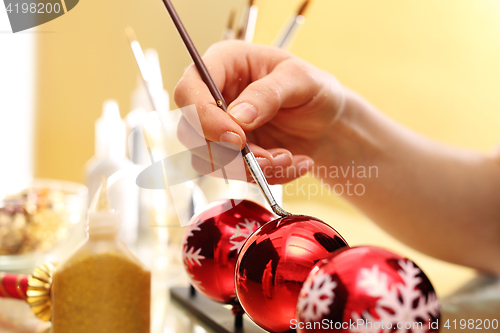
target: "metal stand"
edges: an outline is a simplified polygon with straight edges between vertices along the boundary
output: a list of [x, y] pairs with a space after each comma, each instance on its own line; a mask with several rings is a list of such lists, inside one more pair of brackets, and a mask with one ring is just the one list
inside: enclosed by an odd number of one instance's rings
[[243, 316], [241, 313], [234, 315], [232, 310], [227, 308], [222, 304], [209, 299], [197, 292], [191, 287], [177, 287], [170, 290], [172, 298], [181, 304], [209, 325], [215, 330], [220, 333], [264, 333], [265, 331], [250, 320], [247, 316]]

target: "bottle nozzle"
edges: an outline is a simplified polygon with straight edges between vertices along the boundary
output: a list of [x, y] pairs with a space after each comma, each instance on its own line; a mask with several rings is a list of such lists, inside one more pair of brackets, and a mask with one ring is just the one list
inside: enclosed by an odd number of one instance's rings
[[111, 100], [106, 100], [103, 105], [102, 116], [102, 118], [106, 120], [117, 121], [121, 121], [121, 120], [118, 103], [114, 100], [110, 99]]
[[92, 204], [91, 205], [90, 210], [96, 212], [111, 212], [108, 194], [107, 187], [107, 178], [102, 176], [101, 181], [101, 185], [95, 194], [92, 200]]
[[88, 216], [88, 228], [89, 236], [94, 235], [115, 234], [119, 231], [120, 219], [119, 215], [115, 211], [110, 208], [110, 204], [108, 194], [107, 178], [102, 176], [101, 185], [93, 198], [90, 210]]
[[110, 210], [109, 198], [107, 192], [107, 179], [106, 177], [102, 177], [101, 183], [101, 187], [98, 193], [98, 198], [96, 210], [98, 212], [109, 212]]
[[116, 100], [106, 100], [103, 105], [102, 116], [97, 120], [95, 129], [96, 141], [96, 156], [112, 158], [121, 158], [125, 157], [126, 131], [125, 124], [121, 118], [118, 104]]

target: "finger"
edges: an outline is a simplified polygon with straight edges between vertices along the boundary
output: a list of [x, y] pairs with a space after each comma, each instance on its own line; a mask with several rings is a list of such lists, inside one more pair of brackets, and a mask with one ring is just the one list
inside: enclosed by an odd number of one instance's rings
[[229, 162], [237, 156], [240, 152], [239, 145], [224, 143], [224, 144], [208, 141], [195, 130], [185, 117], [181, 117], [178, 125], [177, 136], [180, 142], [194, 154], [218, 165], [222, 165]]
[[235, 121], [246, 131], [251, 131], [261, 126], [275, 116], [277, 112], [281, 110], [285, 113], [287, 108], [295, 108], [305, 104], [312, 100], [321, 88], [318, 82], [313, 76], [314, 71], [310, 70], [309, 65], [295, 58], [290, 58], [277, 65], [269, 74], [250, 84], [229, 106], [228, 112]]
[[[184, 117], [192, 126], [195, 131], [200, 135], [211, 141], [228, 143], [238, 146], [240, 150], [243, 148], [245, 140], [245, 134], [239, 125], [232, 120], [226, 113], [217, 106], [205, 83], [202, 80], [194, 66], [190, 66], [175, 89], [175, 101], [182, 109]], [[214, 77], [219, 77], [225, 74], [218, 74]], [[192, 105], [196, 108], [187, 108]], [[214, 73], [219, 73], [219, 70]]]
[[[301, 177], [307, 173], [312, 171], [314, 164], [313, 159], [305, 155], [294, 155], [289, 151], [285, 149], [279, 148], [264, 150], [260, 147], [254, 144], [250, 144], [252, 151], [259, 152], [260, 155], [264, 155], [263, 151], [265, 151], [272, 156], [272, 166], [263, 167], [264, 164], [257, 158], [258, 162], [270, 184], [282, 184]], [[253, 177], [247, 168], [247, 179], [249, 182], [253, 182]]]
[[[198, 134], [187, 120], [182, 116], [179, 122], [177, 134], [179, 141], [195, 155], [212, 164], [219, 166], [223, 166], [229, 163], [236, 157], [235, 152], [239, 152], [239, 148], [235, 145], [231, 145], [212, 142], [207, 142], [202, 136]], [[277, 155], [290, 152], [284, 149], [274, 149], [272, 153], [254, 144], [249, 144], [250, 147], [259, 164], [263, 170], [267, 170], [272, 169], [273, 161], [273, 153]], [[279, 158], [278, 162], [282, 160]]]
[[[261, 46], [250, 45], [240, 42], [225, 42], [215, 44], [208, 50], [203, 59], [217, 86], [225, 97], [228, 103], [232, 102], [244, 89], [248, 84], [265, 76], [272, 71], [281, 62], [292, 56], [278, 49]], [[199, 130], [200, 135], [204, 135], [208, 140], [216, 142], [230, 142], [234, 144], [239, 144], [242, 149], [247, 139], [242, 129], [234, 119], [220, 110], [217, 106], [205, 83], [204, 83], [195, 67], [191, 65], [177, 85], [174, 92], [175, 103], [180, 107], [195, 105], [197, 110], [197, 114], [203, 133]], [[196, 128], [195, 121], [187, 116], [188, 121]]]
[[209, 48], [203, 57], [204, 61], [211, 73], [219, 71], [224, 72], [224, 81], [221, 74], [220, 80], [215, 79], [217, 85], [221, 90], [228, 104], [235, 100], [247, 86], [253, 82], [261, 79], [273, 71], [275, 67], [284, 61], [294, 57], [290, 54], [277, 48], [260, 45], [251, 44], [239, 41], [224, 41], [226, 42], [216, 43]]
[[[266, 179], [270, 185], [283, 184], [287, 183], [303, 176], [313, 170], [314, 162], [310, 157], [302, 155], [293, 156], [292, 164], [286, 167], [275, 167], [271, 173], [266, 174]], [[223, 174], [222, 171], [214, 172], [214, 166], [204, 159], [196, 155], [192, 155], [192, 164], [194, 169], [199, 173], [203, 175], [207, 175], [209, 174], [216, 177], [223, 178], [224, 176], [228, 179], [239, 180], [245, 180], [244, 176], [232, 169], [226, 167]], [[255, 182], [251, 174], [247, 170], [246, 177], [246, 181], [254, 183]]]
[[270, 185], [283, 184], [287, 183], [303, 176], [309, 172], [313, 170], [314, 165], [314, 161], [310, 157], [303, 155], [293, 156], [293, 161], [291, 166], [285, 167], [280, 167], [274, 168], [273, 173], [266, 175], [266, 177]]
[[270, 149], [266, 150], [272, 155], [272, 162], [273, 168], [282, 168], [290, 166], [293, 164], [293, 156], [291, 152], [289, 150], [281, 148], [272, 148], [274, 149]]

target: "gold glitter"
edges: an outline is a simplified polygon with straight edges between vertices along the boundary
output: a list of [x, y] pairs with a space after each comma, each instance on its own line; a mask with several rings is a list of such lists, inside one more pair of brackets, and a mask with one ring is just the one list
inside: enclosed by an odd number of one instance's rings
[[86, 251], [80, 251], [62, 267], [57, 269], [53, 278], [52, 297], [53, 301], [52, 324], [53, 333], [78, 333], [101, 332], [139, 333], [150, 333], [150, 287], [151, 275], [149, 271], [142, 269], [139, 265], [117, 249], [113, 251], [95, 254], [87, 248]]
[[[116, 332], [125, 333], [150, 333], [150, 322], [151, 274], [118, 238], [118, 230], [119, 216], [109, 211], [109, 207], [103, 207], [105, 210], [97, 209], [89, 215], [89, 225], [88, 239], [69, 259], [58, 266], [52, 279], [52, 333]], [[105, 177], [102, 182], [99, 194], [99, 201], [108, 202]]]

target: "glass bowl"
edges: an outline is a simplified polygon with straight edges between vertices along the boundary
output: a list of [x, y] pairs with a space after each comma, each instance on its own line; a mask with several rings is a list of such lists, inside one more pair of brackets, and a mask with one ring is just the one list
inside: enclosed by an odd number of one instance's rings
[[49, 258], [53, 260], [59, 256], [57, 250], [69, 242], [73, 243], [77, 239], [83, 239], [83, 227], [87, 208], [88, 190], [84, 185], [67, 181], [44, 179], [35, 179], [30, 187], [18, 193], [5, 196], [0, 201], [0, 271], [18, 271], [24, 269], [32, 269], [38, 264]]

